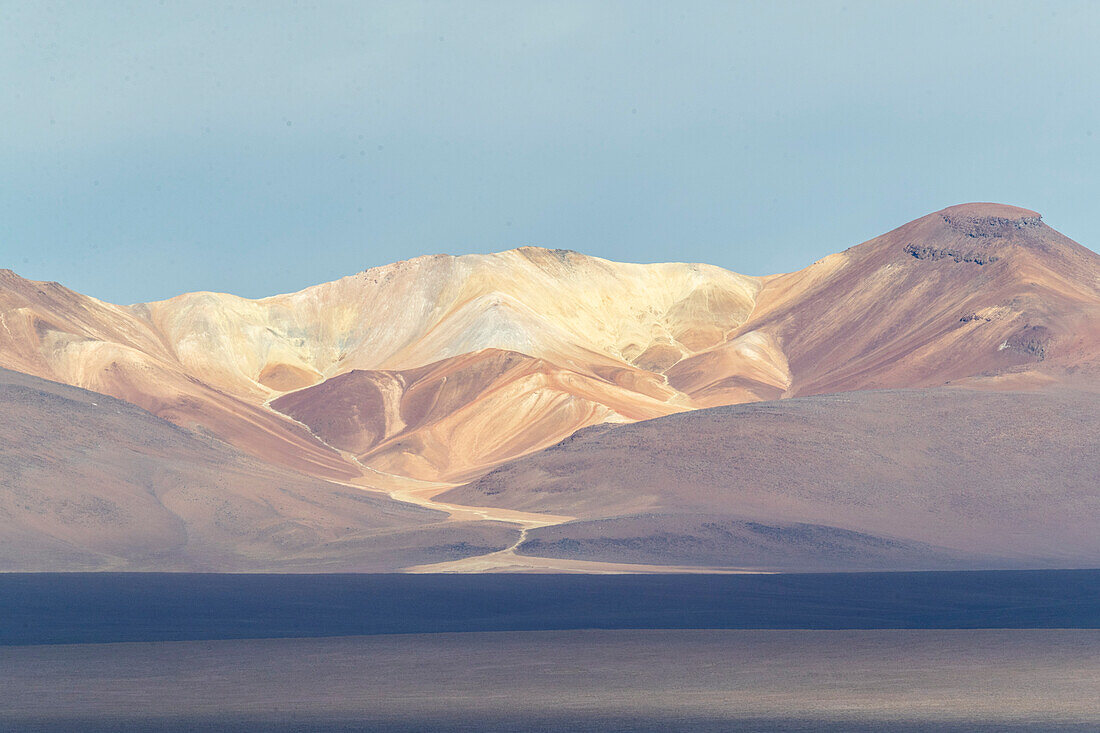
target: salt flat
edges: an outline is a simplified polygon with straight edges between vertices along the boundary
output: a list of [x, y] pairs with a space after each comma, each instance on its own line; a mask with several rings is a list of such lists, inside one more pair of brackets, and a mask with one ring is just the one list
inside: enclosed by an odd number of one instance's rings
[[0, 647], [0, 728], [29, 731], [86, 730], [310, 731], [519, 730], [558, 731], [721, 730], [792, 731], [1086, 731], [1100, 726], [1100, 630], [872, 630], [848, 631], [735, 630], [624, 630], [431, 634], [302, 639], [272, 639]]

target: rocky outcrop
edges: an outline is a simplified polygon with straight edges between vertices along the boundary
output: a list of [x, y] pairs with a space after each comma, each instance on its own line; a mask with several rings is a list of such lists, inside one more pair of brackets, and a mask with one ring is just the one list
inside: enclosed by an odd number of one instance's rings
[[939, 248], [932, 246], [910, 243], [905, 247], [905, 251], [916, 259], [933, 261], [946, 259], [950, 259], [957, 263], [967, 262], [982, 265], [993, 263], [1001, 259], [996, 255], [972, 250], [964, 252], [956, 249], [946, 248]]
[[1045, 359], [1052, 336], [1050, 330], [1044, 326], [1034, 326], [1028, 325], [1008, 338], [1001, 346], [1000, 350], [1011, 350], [1028, 356], [1037, 361], [1041, 361]]
[[1006, 237], [1021, 230], [1038, 228], [1042, 226], [1041, 215], [1032, 212], [1033, 216], [1006, 217], [1002, 216], [981, 216], [965, 213], [946, 213], [942, 215], [944, 221], [948, 226], [970, 238], [1001, 237]]

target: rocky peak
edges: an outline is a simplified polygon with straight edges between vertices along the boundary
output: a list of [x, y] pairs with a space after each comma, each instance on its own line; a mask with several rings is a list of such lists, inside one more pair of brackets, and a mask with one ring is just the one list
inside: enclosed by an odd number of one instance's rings
[[1001, 204], [985, 203], [973, 203], [950, 207], [938, 213], [948, 227], [970, 238], [1007, 237], [1020, 230], [1033, 229], [1042, 226], [1041, 214], [1030, 210]]

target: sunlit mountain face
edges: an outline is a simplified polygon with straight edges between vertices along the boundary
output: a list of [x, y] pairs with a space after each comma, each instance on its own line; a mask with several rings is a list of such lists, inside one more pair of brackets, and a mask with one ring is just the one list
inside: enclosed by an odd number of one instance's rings
[[[81, 480], [83, 494], [30, 509], [14, 493], [2, 533], [60, 545], [51, 567], [71, 562], [121, 567], [200, 563], [183, 542], [158, 555], [128, 527], [149, 512], [181, 527], [233, 527], [209, 562], [247, 566], [250, 542], [254, 564], [323, 562], [338, 544], [340, 562], [353, 557], [384, 527], [443, 523], [447, 550], [424, 553], [418, 540], [401, 541], [380, 566], [402, 567], [514, 551], [519, 530], [555, 526], [570, 518], [604, 519], [632, 512], [682, 508], [820, 525], [892, 537], [908, 525], [875, 524], [822, 509], [834, 495], [792, 512], [780, 492], [755, 495], [753, 507], [720, 492], [721, 480], [692, 478], [692, 490], [672, 498], [666, 485], [607, 486], [586, 474], [584, 491], [560, 491], [552, 501], [529, 498], [562, 478], [532, 474], [488, 493], [482, 476], [525, 456], [537, 457], [586, 427], [623, 425], [708, 408], [870, 390], [967, 390], [965, 399], [981, 401], [983, 392], [1032, 394], [1028, 421], [1004, 421], [1009, 440], [1027, 441], [1026, 427], [1041, 419], [1063, 426], [1066, 400], [1043, 395], [1100, 392], [1100, 256], [1052, 230], [1036, 212], [998, 204], [965, 204], [934, 213], [790, 274], [751, 278], [705, 264], [632, 264], [531, 247], [484, 255], [417, 257], [288, 294], [253, 300], [222, 293], [190, 293], [160, 302], [120, 306], [5, 271], [0, 276], [0, 366], [14, 373], [2, 386], [29, 423], [62, 419], [56, 400], [89, 401], [88, 393], [63, 391], [37, 377], [113, 398], [110, 420], [82, 407], [79, 418], [128, 448]], [[29, 447], [11, 435], [9, 454], [34, 453], [36, 470], [9, 473], [13, 486], [51, 496], [73, 444], [63, 438]], [[759, 411], [726, 452], [713, 444], [705, 459], [710, 471], [740, 476], [734, 452], [782, 449]], [[195, 465], [241, 465], [242, 460], [295, 485], [294, 496], [326, 496], [323, 510], [267, 498], [238, 471], [197, 471]], [[915, 554], [951, 566], [1000, 550], [990, 545], [962, 546], [947, 535], [900, 532]], [[168, 498], [168, 484], [208, 493], [215, 504], [230, 495], [264, 510], [197, 510]], [[144, 488], [155, 502], [140, 511], [120, 476], [128, 457], [153, 468]], [[375, 502], [386, 519], [357, 514], [343, 505], [347, 491]], [[957, 465], [983, 465], [960, 432]], [[826, 432], [837, 416], [824, 407], [803, 418]], [[862, 457], [860, 465], [898, 461], [887, 449]], [[899, 397], [896, 414], [904, 416], [920, 399]], [[1065, 510], [1087, 518], [1096, 507], [1068, 503]], [[472, 487], [433, 501], [440, 492], [470, 481]], [[690, 439], [691, 421], [652, 423], [679, 427]], [[814, 485], [815, 463], [797, 482]]]

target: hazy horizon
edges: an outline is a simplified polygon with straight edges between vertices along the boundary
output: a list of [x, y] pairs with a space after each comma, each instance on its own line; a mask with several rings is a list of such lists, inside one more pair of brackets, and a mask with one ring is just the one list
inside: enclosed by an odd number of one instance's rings
[[0, 187], [0, 266], [116, 303], [161, 300], [187, 291], [210, 290], [255, 297], [294, 291], [380, 265], [425, 254], [500, 251], [526, 245], [567, 249], [614, 260], [706, 262], [752, 276], [791, 271], [946, 206], [988, 200], [1038, 210], [1049, 225], [1095, 251], [1100, 227], [1090, 214], [1100, 188], [1100, 82], [1094, 39], [1100, 27], [1100, 6], [1088, 3], [762, 3], [666, 5], [609, 3], [327, 3], [312, 9], [285, 4], [151, 6], [140, 3], [11, 5], [0, 10], [6, 41], [0, 45], [4, 186]]

